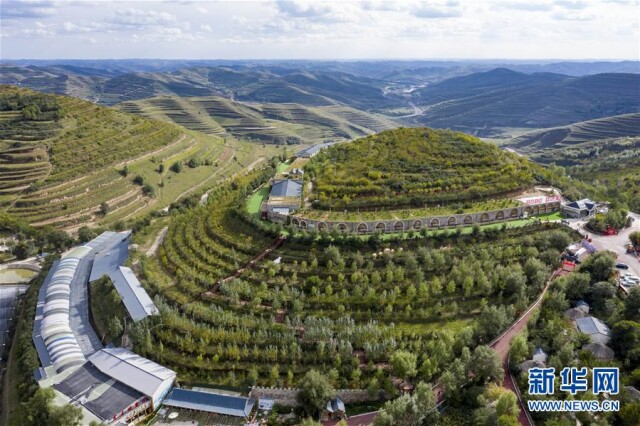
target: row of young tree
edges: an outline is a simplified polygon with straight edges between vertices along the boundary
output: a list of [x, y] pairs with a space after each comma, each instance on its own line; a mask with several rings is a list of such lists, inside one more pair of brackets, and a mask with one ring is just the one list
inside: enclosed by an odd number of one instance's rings
[[[151, 356], [160, 358], [192, 380], [216, 380], [232, 384], [295, 384], [308, 368], [336, 370], [341, 387], [368, 387], [380, 371], [389, 374], [384, 365], [397, 350], [418, 353], [418, 380], [428, 380], [441, 374], [447, 363], [437, 354], [449, 351], [454, 339], [443, 335], [449, 322], [475, 322], [478, 326], [465, 328], [463, 334], [467, 348], [489, 341], [514, 318], [540, 289], [551, 268], [557, 264], [560, 251], [571, 240], [568, 231], [546, 227], [464, 235], [453, 232], [445, 239], [421, 238], [370, 242], [347, 237], [334, 240], [329, 236], [295, 236], [257, 265], [235, 279], [219, 282], [272, 242], [273, 234], [244, 220], [235, 206], [244, 204], [248, 187], [257, 187], [261, 180], [251, 175], [233, 186], [211, 193], [208, 207], [190, 207], [177, 209], [159, 255], [159, 262], [144, 261], [142, 275], [151, 288], [164, 281], [156, 290], [166, 301], [161, 303], [164, 326], [152, 332], [153, 347], [162, 347], [162, 351], [149, 350]], [[449, 247], [458, 238], [462, 243]]]

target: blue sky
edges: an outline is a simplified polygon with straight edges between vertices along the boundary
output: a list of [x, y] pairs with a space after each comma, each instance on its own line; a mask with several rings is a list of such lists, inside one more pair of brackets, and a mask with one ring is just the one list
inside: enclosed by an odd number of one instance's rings
[[55, 59], [147, 58], [188, 59], [362, 59], [640, 59], [640, 0], [630, 1], [551, 0], [437, 1], [258, 1], [102, 1], [0, 0], [0, 59]]

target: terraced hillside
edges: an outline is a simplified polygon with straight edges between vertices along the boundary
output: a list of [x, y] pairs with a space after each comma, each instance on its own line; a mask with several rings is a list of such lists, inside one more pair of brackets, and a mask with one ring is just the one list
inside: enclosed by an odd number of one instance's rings
[[[254, 160], [255, 150], [248, 151], [236, 142], [189, 132], [175, 125], [136, 116], [69, 97], [42, 94], [9, 86], [2, 86], [0, 94], [0, 205], [3, 210], [39, 226], [48, 225], [65, 227], [124, 219], [153, 208], [159, 209], [204, 183], [233, 174]], [[23, 108], [41, 98], [61, 109], [61, 116], [54, 120], [48, 111], [33, 119], [25, 119]], [[169, 169], [176, 162], [185, 164], [184, 170], [177, 174]]]
[[[142, 339], [136, 350], [177, 370], [183, 382], [206, 382], [231, 385], [294, 386], [311, 367], [326, 372], [337, 388], [384, 388], [396, 374], [388, 360], [401, 350], [417, 353], [418, 376], [422, 381], [439, 377], [463, 348], [493, 339], [538, 293], [571, 231], [544, 226], [498, 232], [486, 231], [452, 246], [448, 237], [367, 242], [347, 236], [335, 236], [334, 240], [291, 236], [261, 259], [247, 263], [273, 244], [278, 232], [267, 232], [256, 226], [237, 206], [244, 193], [241, 188], [255, 187], [273, 175], [273, 169], [254, 173], [236, 182], [238, 190], [223, 188], [211, 194], [209, 203], [172, 216], [172, 222], [156, 258], [141, 258], [141, 276], [150, 292], [162, 295], [164, 303], [159, 304], [163, 327], [154, 327], [150, 341]], [[504, 319], [500, 325], [482, 328], [494, 315]]]
[[640, 180], [639, 176], [640, 166], [640, 114], [627, 114], [576, 123], [571, 125], [532, 132], [506, 141], [507, 146], [540, 163], [557, 165], [567, 167], [562, 173], [584, 183], [587, 195], [594, 199], [605, 200], [636, 212], [640, 211]]
[[385, 207], [437, 205], [448, 202], [476, 201], [508, 194], [533, 184], [534, 170], [526, 160], [501, 151], [496, 147], [462, 133], [424, 128], [414, 129], [401, 128], [384, 132], [346, 144], [335, 145], [325, 150], [312, 159], [304, 168], [313, 183], [313, 192], [308, 198], [314, 201], [313, 207], [324, 209], [362, 209], [369, 210]]
[[496, 69], [491, 71], [453, 78], [440, 83], [417, 90], [413, 101], [425, 110], [424, 114], [414, 118], [416, 122], [432, 127], [454, 129], [481, 136], [490, 136], [501, 133], [506, 128], [524, 128], [533, 129], [546, 128], [605, 117], [640, 112], [640, 74], [600, 74], [582, 77], [572, 77], [564, 75], [544, 73], [528, 75], [505, 69]]
[[575, 123], [568, 126], [558, 127], [531, 132], [508, 141], [508, 145], [515, 149], [524, 153], [539, 153], [544, 150], [552, 150], [579, 145], [587, 142], [631, 136], [640, 136], [640, 113], [634, 113]]
[[311, 107], [293, 103], [240, 103], [226, 98], [209, 96], [184, 98], [172, 97], [160, 97], [120, 103], [117, 107], [128, 112], [179, 124], [189, 129], [215, 135], [227, 134], [243, 140], [277, 144], [315, 143], [331, 139], [341, 140], [350, 139], [396, 127], [396, 123], [382, 116], [339, 105]]

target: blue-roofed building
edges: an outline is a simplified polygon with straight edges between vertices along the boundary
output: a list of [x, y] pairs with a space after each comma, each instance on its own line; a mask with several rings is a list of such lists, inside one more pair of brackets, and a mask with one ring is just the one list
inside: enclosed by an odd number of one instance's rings
[[325, 142], [327, 143], [316, 144], [310, 147], [300, 150], [294, 155], [299, 158], [311, 158], [317, 154], [322, 150], [338, 142]]
[[302, 193], [302, 182], [295, 180], [287, 179], [276, 182], [273, 184], [270, 192], [270, 196], [275, 197], [300, 197]]
[[577, 329], [581, 332], [589, 335], [593, 344], [599, 342], [605, 345], [609, 342], [611, 335], [610, 330], [607, 325], [597, 318], [593, 317], [587, 317], [583, 318], [576, 319], [576, 325]]
[[248, 422], [252, 420], [255, 415], [256, 404], [256, 400], [244, 397], [226, 395], [178, 388], [174, 388], [163, 401], [163, 406], [201, 411], [221, 415], [241, 418]]
[[580, 200], [567, 203], [562, 206], [562, 210], [566, 215], [574, 218], [591, 217], [595, 216], [596, 211], [597, 203], [589, 199], [584, 199]]
[[121, 298], [126, 309], [132, 319], [136, 322], [151, 315], [156, 315], [158, 312], [157, 308], [131, 269], [123, 266], [129, 255], [129, 239], [130, 233], [126, 233], [126, 237], [121, 238], [117, 243], [104, 248], [95, 258], [92, 267], [89, 281], [94, 282], [106, 274], [110, 279]]
[[282, 180], [277, 180], [273, 181], [268, 199], [266, 205], [266, 209], [267, 213], [276, 213], [280, 215], [285, 216], [299, 209], [302, 201], [302, 196], [303, 182], [299, 180], [289, 179]]

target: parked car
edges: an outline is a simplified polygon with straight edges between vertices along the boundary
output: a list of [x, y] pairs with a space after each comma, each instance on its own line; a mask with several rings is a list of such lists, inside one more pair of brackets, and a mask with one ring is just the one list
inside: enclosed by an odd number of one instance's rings
[[561, 255], [561, 260], [564, 260], [572, 262], [576, 264], [580, 264], [581, 263], [577, 256], [570, 255], [570, 254], [565, 253]]
[[623, 263], [618, 263], [614, 266], [619, 269], [628, 270], [629, 268], [629, 266]]

